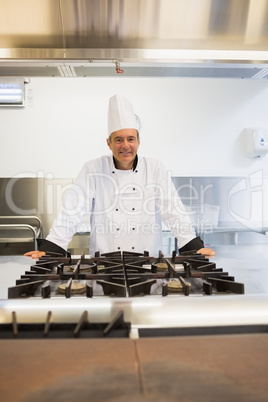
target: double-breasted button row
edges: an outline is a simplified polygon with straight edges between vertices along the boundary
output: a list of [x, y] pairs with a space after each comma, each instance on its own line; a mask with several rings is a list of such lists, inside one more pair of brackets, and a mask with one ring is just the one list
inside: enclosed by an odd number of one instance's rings
[[[115, 171], [113, 169], [112, 174], [115, 174]], [[135, 173], [138, 173], [138, 170], [135, 170]]]
[[[120, 210], [117, 208], [114, 210], [117, 212]], [[132, 211], [136, 210], [135, 209], [135, 207], [132, 207]]]

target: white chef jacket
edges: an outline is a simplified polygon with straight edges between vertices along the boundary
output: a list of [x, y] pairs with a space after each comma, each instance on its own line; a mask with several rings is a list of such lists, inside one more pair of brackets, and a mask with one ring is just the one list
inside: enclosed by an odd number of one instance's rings
[[115, 251], [126, 251], [141, 252], [148, 251], [151, 256], [157, 256], [162, 247], [162, 230], [163, 224], [167, 226], [178, 240], [179, 249], [196, 237], [195, 232], [190, 222], [190, 218], [183, 205], [172, 182], [171, 175], [164, 168], [160, 162], [152, 158], [138, 156], [137, 164], [134, 170], [120, 170], [115, 168], [112, 154], [85, 163], [80, 172], [73, 187], [68, 193], [62, 209], [58, 217], [54, 222], [47, 239], [66, 250], [73, 236], [77, 231], [86, 214], [90, 214], [90, 223], [91, 227], [89, 251], [90, 255], [94, 255], [96, 251], [103, 253]]

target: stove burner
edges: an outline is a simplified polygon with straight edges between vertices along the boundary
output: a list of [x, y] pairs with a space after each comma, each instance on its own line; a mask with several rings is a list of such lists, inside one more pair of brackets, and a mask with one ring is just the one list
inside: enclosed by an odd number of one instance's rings
[[[80, 264], [80, 272], [92, 272], [92, 268], [94, 267], [94, 264]], [[76, 269], [76, 265], [70, 265], [70, 270], [74, 271]]]
[[[73, 297], [99, 297], [103, 296], [120, 297], [149, 296], [147, 295], [164, 296], [169, 295], [168, 282], [173, 281], [179, 281], [182, 289], [181, 294], [187, 296], [191, 294], [207, 295], [229, 293], [244, 294], [244, 285], [235, 281], [234, 277], [229, 276], [222, 268], [216, 268], [216, 264], [195, 251], [176, 256], [174, 251], [171, 258], [165, 258], [160, 250], [158, 258], [150, 257], [147, 253], [117, 252], [101, 254], [96, 253], [95, 257], [88, 259], [83, 255], [77, 260], [67, 257], [44, 256], [38, 261], [16, 281], [16, 286], [8, 288], [8, 298], [38, 297], [45, 298], [62, 296], [58, 288], [63, 282], [67, 285], [63, 293], [66, 298]], [[71, 289], [73, 282], [82, 284], [85, 290], [81, 295], [72, 294]], [[176, 296], [180, 293], [169, 292]]]

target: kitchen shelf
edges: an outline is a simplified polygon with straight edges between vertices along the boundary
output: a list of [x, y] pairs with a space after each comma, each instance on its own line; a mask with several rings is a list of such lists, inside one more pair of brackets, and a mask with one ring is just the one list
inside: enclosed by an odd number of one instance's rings
[[37, 248], [37, 238], [42, 237], [43, 233], [41, 220], [36, 216], [0, 216], [0, 243], [5, 244], [11, 246], [14, 244], [27, 243], [33, 243], [36, 251]]

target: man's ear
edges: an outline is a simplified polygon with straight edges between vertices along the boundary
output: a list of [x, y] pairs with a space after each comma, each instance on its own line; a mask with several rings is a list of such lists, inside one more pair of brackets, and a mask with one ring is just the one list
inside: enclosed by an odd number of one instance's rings
[[108, 147], [111, 149], [110, 143], [108, 138], [106, 139]]

